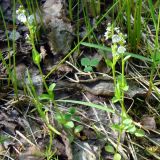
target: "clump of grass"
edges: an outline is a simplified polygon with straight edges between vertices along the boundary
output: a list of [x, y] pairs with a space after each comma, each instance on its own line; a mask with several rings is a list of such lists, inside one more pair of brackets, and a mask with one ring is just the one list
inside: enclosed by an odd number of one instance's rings
[[[158, 19], [156, 19], [156, 16], [153, 9], [153, 5], [151, 1], [149, 0], [150, 12], [151, 10], [151, 16], [153, 21], [154, 27], [156, 32], [154, 42], [154, 48], [149, 47], [150, 54], [153, 62], [152, 61], [151, 70], [149, 83], [149, 87], [147, 95], [147, 99], [148, 99], [151, 93], [153, 88], [155, 88], [153, 83], [154, 77], [154, 76], [156, 69], [160, 63], [160, 47], [159, 38], [160, 18], [160, 8], [159, 10]], [[157, 92], [156, 92], [158, 96], [159, 98], [160, 96], [160, 94]], [[159, 74], [158, 75], [159, 77]]]

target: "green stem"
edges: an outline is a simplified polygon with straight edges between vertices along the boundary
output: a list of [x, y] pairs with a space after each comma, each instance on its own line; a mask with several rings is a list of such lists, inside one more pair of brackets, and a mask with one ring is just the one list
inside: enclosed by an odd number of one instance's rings
[[125, 77], [124, 73], [125, 69], [125, 61], [123, 59], [123, 54], [121, 58], [122, 58], [122, 83], [121, 96], [121, 103], [122, 113], [122, 117], [126, 117], [127, 115], [124, 103], [124, 89], [123, 89], [125, 85]]
[[151, 95], [153, 83], [154, 74], [155, 70], [154, 64], [153, 62], [150, 76], [149, 84], [149, 88], [146, 96], [146, 100], [148, 100], [149, 96]]
[[115, 153], [119, 152], [118, 151], [118, 147], [119, 147], [122, 135], [122, 132], [124, 131], [120, 130], [119, 133], [117, 142], [116, 151]]
[[112, 72], [114, 83], [114, 87], [116, 87], [116, 74], [115, 69], [116, 61], [113, 56], [113, 63], [112, 68]]

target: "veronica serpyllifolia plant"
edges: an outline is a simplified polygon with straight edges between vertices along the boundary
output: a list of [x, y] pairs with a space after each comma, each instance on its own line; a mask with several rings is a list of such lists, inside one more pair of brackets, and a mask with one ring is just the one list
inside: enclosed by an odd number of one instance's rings
[[36, 65], [39, 65], [41, 60], [41, 57], [37, 50], [36, 51], [35, 42], [36, 36], [37, 26], [35, 22], [35, 18], [36, 18], [33, 14], [31, 15], [28, 14], [22, 5], [20, 5], [18, 9], [17, 11], [16, 9], [17, 19], [21, 22], [28, 28], [29, 32], [30, 33], [26, 35], [26, 39], [32, 46], [32, 54], [33, 60]]
[[[125, 76], [125, 62], [130, 58], [129, 54], [128, 56], [123, 55], [126, 51], [126, 40], [127, 35], [122, 33], [119, 28], [120, 27], [115, 27], [109, 23], [106, 30], [105, 35], [104, 33], [105, 40], [111, 43], [112, 56], [112, 60], [106, 59], [105, 60], [106, 64], [110, 66], [112, 69], [112, 73], [114, 81], [114, 95], [113, 100], [112, 98], [113, 103], [119, 102], [121, 105], [121, 120], [122, 118], [121, 124], [116, 124], [112, 125], [112, 128], [120, 133], [118, 139], [117, 149], [120, 142], [120, 139], [123, 132], [128, 132], [137, 136], [143, 136], [144, 134], [145, 133], [141, 130], [136, 128], [134, 123], [132, 119], [127, 114], [124, 102], [124, 94], [129, 88]], [[116, 69], [116, 65], [119, 59], [121, 59], [121, 73], [117, 74]]]
[[[125, 57], [124, 59], [124, 54], [126, 51], [126, 42], [125, 38], [128, 37], [121, 32], [120, 31], [119, 27], [115, 27], [115, 28], [109, 23], [107, 27], [106, 31], [104, 35], [106, 40], [108, 41], [111, 40], [112, 58], [113, 56], [112, 61], [110, 61], [106, 60], [106, 63], [109, 64], [112, 69], [112, 73], [114, 81], [115, 93], [115, 95], [113, 99], [113, 102], [118, 102], [118, 100], [121, 104], [122, 110], [122, 114], [125, 118], [126, 114], [126, 110], [124, 104], [124, 91], [127, 91], [128, 89], [128, 87], [125, 78], [124, 72], [125, 62], [129, 57]], [[116, 72], [116, 71], [115, 67], [117, 63], [117, 62], [121, 57], [122, 63], [122, 68], [121, 75], [120, 73], [117, 77]]]
[[[54, 92], [53, 92], [55, 85], [54, 83], [52, 84], [48, 87], [44, 77], [43, 74], [40, 64], [41, 60], [41, 56], [37, 50], [35, 46], [36, 35], [37, 27], [36, 23], [35, 22], [35, 18], [37, 18], [33, 15], [29, 15], [26, 11], [22, 5], [21, 4], [16, 12], [17, 16], [17, 19], [21, 22], [28, 28], [29, 32], [26, 36], [27, 41], [32, 45], [32, 57], [34, 62], [38, 67], [40, 73], [42, 77], [43, 83], [47, 91], [48, 95], [43, 95], [41, 96], [44, 100], [47, 96], [47, 99], [54, 103], [55, 108], [56, 106], [54, 99]], [[46, 115], [45, 110], [44, 113], [42, 107], [43, 107], [42, 103], [40, 103], [38, 98], [36, 94], [33, 95], [35, 95], [34, 100], [35, 104], [40, 115], [45, 121], [49, 129], [55, 133], [60, 135], [60, 132], [55, 129], [49, 122], [48, 117], [44, 116]], [[34, 88], [32, 83], [30, 78], [30, 83], [32, 87]], [[29, 73], [28, 76], [29, 78]], [[35, 89], [31, 89], [33, 90]], [[43, 97], [45, 96], [45, 98]]]

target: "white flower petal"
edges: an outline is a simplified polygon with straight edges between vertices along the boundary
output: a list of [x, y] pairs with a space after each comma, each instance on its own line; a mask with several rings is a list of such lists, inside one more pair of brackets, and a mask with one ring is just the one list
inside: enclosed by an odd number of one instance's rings
[[14, 30], [11, 32], [10, 31], [9, 38], [11, 40], [18, 40], [20, 37], [20, 33]]
[[107, 41], [109, 37], [109, 32], [105, 32], [104, 36]]
[[112, 36], [112, 43], [117, 43], [121, 41], [121, 37], [120, 36], [115, 34], [115, 35]]
[[123, 46], [119, 46], [117, 50], [117, 52], [121, 54], [121, 53], [125, 53], [126, 52], [126, 48]]
[[119, 27], [115, 27], [114, 30], [115, 32], [120, 33], [120, 31]]
[[29, 25], [30, 23], [31, 25], [34, 21], [34, 15], [30, 15], [28, 18]]
[[26, 15], [22, 13], [18, 15], [17, 18], [19, 21], [25, 23], [27, 20]]

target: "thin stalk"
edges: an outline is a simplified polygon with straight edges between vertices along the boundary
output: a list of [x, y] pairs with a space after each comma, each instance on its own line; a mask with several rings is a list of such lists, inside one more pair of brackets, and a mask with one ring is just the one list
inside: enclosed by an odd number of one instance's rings
[[157, 64], [156, 59], [157, 61], [157, 57], [158, 55], [156, 54], [159, 54], [158, 51], [160, 47], [159, 46], [159, 35], [158, 37], [159, 33], [160, 21], [160, 11], [159, 9], [158, 21], [156, 25], [156, 22], [154, 22], [155, 27], [156, 31], [155, 42], [155, 47], [154, 52], [152, 58], [153, 60], [151, 70], [149, 83], [149, 87], [146, 98], [147, 101], [152, 91], [153, 83], [154, 75]]
[[45, 87], [45, 88], [47, 91], [48, 93], [48, 87], [44, 77], [43, 74], [40, 64], [38, 64], [38, 68], [41, 76], [42, 78], [43, 83]]
[[50, 137], [48, 150], [50, 154], [52, 151], [53, 139], [53, 134], [50, 130], [49, 132], [49, 136], [50, 134], [49, 138]]
[[72, 0], [69, 0], [69, 14], [70, 20], [74, 20], [73, 19], [72, 6]]
[[[14, 71], [13, 69], [14, 75], [13, 73], [14, 80], [14, 84], [13, 82], [14, 89], [16, 96], [17, 100], [19, 100], [18, 93], [17, 83], [16, 68], [16, 49], [15, 34], [15, 30], [13, 30], [13, 45], [12, 43], [13, 47], [13, 61]], [[16, 13], [15, 8], [16, 8], [16, 4], [15, 0], [13, 2], [13, 25], [15, 29], [15, 27], [16, 15], [15, 17]]]
[[122, 83], [121, 96], [121, 101], [122, 115], [122, 120], [123, 118], [123, 117], [127, 117], [126, 109], [124, 103], [124, 89], [123, 89], [125, 85], [125, 77], [124, 73], [125, 69], [125, 62], [123, 58], [123, 53], [121, 59], [122, 57]]
[[114, 87], [116, 87], [116, 77], [115, 68], [116, 62], [114, 58], [113, 59], [112, 72], [112, 74], [114, 82]]
[[[8, 69], [7, 70], [9, 76], [7, 80], [8, 82], [8, 86], [10, 86], [11, 76], [12, 78], [11, 73], [11, 60], [10, 47], [11, 49], [10, 45], [8, 33], [8, 31], [4, 17], [1, 6], [0, 9], [0, 13], [2, 17], [4, 28], [6, 33], [7, 41], [7, 46], [9, 51], [8, 54], [9, 60], [9, 64], [5, 63], [6, 65], [4, 66]], [[5, 59], [4, 60], [5, 62]]]
[[[77, 37], [76, 35], [77, 39], [77, 41], [79, 45], [80, 40], [80, 17], [79, 19], [80, 13], [79, 15], [80, 9], [80, 0], [78, 0], [78, 4], [77, 13], [77, 19], [78, 19], [76, 24], [77, 26]], [[80, 47], [78, 46], [77, 50], [79, 55], [80, 52]]]
[[117, 144], [115, 153], [119, 152], [118, 151], [118, 147], [119, 147], [122, 135], [122, 132], [124, 131], [120, 130], [119, 133], [117, 141]]
[[154, 75], [155, 71], [155, 67], [154, 62], [152, 64], [150, 76], [149, 83], [149, 87], [147, 93], [146, 98], [147, 102], [150, 95], [151, 95], [153, 84]]
[[126, 12], [127, 20], [127, 24], [128, 38], [128, 42], [132, 43], [131, 42], [131, 6], [130, 2], [131, 4], [130, 0], [126, 0]]

